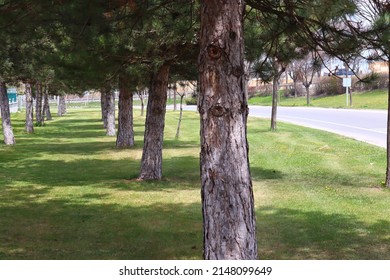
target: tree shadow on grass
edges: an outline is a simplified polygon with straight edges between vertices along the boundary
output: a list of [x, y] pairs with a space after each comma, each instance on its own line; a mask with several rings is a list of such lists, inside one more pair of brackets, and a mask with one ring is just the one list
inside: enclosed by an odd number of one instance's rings
[[[4, 155], [4, 162], [8, 163], [13, 162], [16, 164], [21, 163], [27, 165], [30, 161], [32, 164], [36, 164], [36, 161], [41, 157], [45, 155], [51, 155], [52, 158], [56, 158], [61, 159], [65, 156], [70, 155], [78, 156], [82, 159], [83, 156], [87, 155], [91, 156], [101, 154], [107, 152], [115, 151], [116, 150], [111, 143], [107, 142], [97, 142], [93, 143], [85, 142], [81, 142], [69, 143], [58, 141], [56, 143], [52, 142], [46, 143], [42, 143], [37, 142], [19, 143], [20, 145], [13, 147], [13, 151]], [[22, 157], [16, 157], [15, 154], [22, 155]]]
[[377, 220], [370, 224], [365, 223], [359, 220], [357, 216], [338, 214], [328, 214], [317, 211], [308, 211], [280, 208], [265, 207], [257, 209], [257, 220], [259, 248], [259, 256], [263, 259], [380, 259], [390, 259], [390, 240], [389, 236], [390, 228], [390, 222], [386, 220]]
[[280, 171], [275, 169], [266, 169], [259, 167], [252, 167], [250, 168], [252, 179], [255, 180], [259, 180], [270, 179], [275, 180], [284, 178], [284, 174]]
[[200, 204], [170, 204], [156, 203], [148, 205], [128, 205], [106, 204], [103, 197], [100, 203], [88, 203], [88, 199], [83, 203], [76, 203], [71, 199], [45, 201], [40, 203], [29, 203], [18, 206], [0, 206], [0, 240], [2, 240], [0, 247], [0, 259], [134, 259], [200, 259], [202, 254], [202, 226]]
[[39, 186], [43, 188], [50, 187], [93, 186], [98, 186], [106, 188], [116, 188], [124, 190], [151, 191], [170, 189], [199, 189], [199, 166], [198, 159], [189, 156], [165, 159], [163, 165], [163, 180], [159, 181], [135, 181], [138, 177], [140, 168], [140, 164], [139, 160], [135, 160], [127, 157], [125, 153], [117, 152], [113, 150], [114, 155], [119, 158], [114, 160], [91, 158], [76, 158], [72, 160], [65, 160], [61, 159], [55, 160], [42, 159], [35, 157], [23, 159], [10, 159], [6, 162], [14, 167], [0, 170], [0, 177], [4, 176], [3, 187], [13, 187], [15, 184]]
[[[8, 203], [0, 205], [0, 238], [2, 242], [0, 248], [0, 259], [200, 259], [202, 252], [202, 220], [200, 203], [152, 203], [147, 205], [113, 204], [105, 203], [105, 196], [96, 195], [92, 196], [82, 196], [78, 199], [58, 199], [28, 202], [15, 204]], [[370, 224], [363, 223], [355, 216], [339, 214], [328, 214], [317, 211], [305, 211], [283, 208], [268, 207], [257, 209], [257, 222], [260, 259], [389, 259], [389, 238], [390, 222], [383, 220], [377, 220]]]

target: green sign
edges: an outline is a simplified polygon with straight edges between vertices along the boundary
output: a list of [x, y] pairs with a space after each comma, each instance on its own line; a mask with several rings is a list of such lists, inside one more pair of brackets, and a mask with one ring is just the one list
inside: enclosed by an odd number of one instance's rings
[[17, 101], [17, 93], [16, 88], [8, 88], [7, 91], [7, 95], [9, 99], [9, 103], [16, 103]]

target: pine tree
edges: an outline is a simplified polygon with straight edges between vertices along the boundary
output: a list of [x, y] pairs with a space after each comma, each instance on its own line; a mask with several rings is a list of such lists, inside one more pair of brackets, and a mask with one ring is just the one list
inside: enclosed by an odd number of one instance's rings
[[199, 56], [200, 88], [199, 109], [201, 120], [201, 169], [203, 224], [204, 234], [204, 259], [256, 259], [258, 254], [255, 227], [254, 203], [248, 156], [248, 145], [246, 137], [246, 127], [248, 108], [245, 93], [243, 29], [243, 18], [245, 10], [245, 5], [243, 1], [202, 1], [201, 14], [200, 57]]

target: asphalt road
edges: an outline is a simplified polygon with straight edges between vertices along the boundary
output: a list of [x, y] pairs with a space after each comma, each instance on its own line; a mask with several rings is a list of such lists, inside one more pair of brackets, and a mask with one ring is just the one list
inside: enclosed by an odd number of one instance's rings
[[[385, 148], [386, 144], [387, 111], [383, 110], [364, 110], [342, 109], [315, 108], [297, 107], [280, 107], [278, 109], [277, 120], [292, 123], [335, 133], [362, 141]], [[271, 107], [259, 106], [250, 106], [250, 115], [257, 117], [270, 118], [271, 114]]]
[[[383, 110], [365, 110], [339, 109], [295, 107], [284, 107], [280, 106], [278, 109], [277, 120], [291, 123], [307, 127], [328, 131], [385, 148], [386, 144], [387, 111]], [[270, 119], [271, 113], [271, 107], [265, 106], [249, 106], [249, 116], [260, 117]], [[196, 110], [196, 106], [185, 106], [185, 110]]]

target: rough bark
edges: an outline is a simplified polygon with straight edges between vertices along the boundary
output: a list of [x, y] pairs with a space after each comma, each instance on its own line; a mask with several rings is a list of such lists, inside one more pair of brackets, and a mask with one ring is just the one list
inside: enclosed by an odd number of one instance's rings
[[105, 129], [107, 126], [107, 110], [105, 109], [107, 106], [106, 101], [107, 103], [106, 95], [105, 97], [105, 92], [103, 91], [101, 91], [101, 112], [102, 116], [103, 126]]
[[121, 148], [134, 146], [133, 118], [133, 95], [131, 91], [130, 92], [130, 87], [128, 78], [124, 75], [120, 75], [119, 80], [119, 100], [118, 104], [119, 108], [118, 117], [118, 131], [116, 143], [117, 147]]
[[109, 136], [116, 136], [115, 121], [115, 94], [111, 87], [112, 86], [107, 85], [103, 90], [104, 91], [105, 101], [105, 107], [104, 109], [107, 120], [106, 121], [106, 135]]
[[15, 140], [12, 126], [11, 121], [10, 111], [9, 104], [9, 99], [8, 99], [6, 83], [1, 81], [0, 86], [0, 107], [2, 122], [2, 132], [3, 130], [4, 143], [7, 145], [13, 145], [16, 143]]
[[45, 87], [44, 95], [43, 112], [44, 117], [46, 117], [46, 120], [52, 120], [52, 117], [50, 109], [49, 99], [48, 86]]
[[35, 106], [35, 110], [36, 114], [35, 115], [36, 125], [38, 126], [42, 126], [44, 122], [43, 117], [43, 113], [42, 115], [43, 109], [43, 104], [42, 85], [38, 83], [36, 85], [35, 97], [36, 101]]
[[160, 180], [162, 177], [162, 151], [166, 109], [169, 68], [169, 64], [164, 64], [152, 75], [148, 101], [145, 125], [144, 142], [140, 173], [139, 178], [145, 180]]
[[27, 133], [34, 133], [33, 113], [33, 98], [32, 93], [31, 84], [27, 83], [26, 86], [26, 92], [25, 90], [26, 96], [26, 119], [25, 128]]
[[200, 84], [199, 109], [201, 120], [201, 147], [200, 162], [202, 190], [203, 233], [204, 239], [204, 259], [257, 259], [257, 246], [255, 230], [255, 220], [253, 190], [249, 167], [247, 133], [246, 122], [247, 124], [248, 107], [245, 95], [245, 84], [243, 54], [243, 35], [242, 22], [245, 9], [244, 1], [203, 0], [201, 8], [201, 42], [199, 62]]
[[66, 114], [66, 104], [65, 97], [64, 95], [60, 95], [59, 97], [58, 106], [58, 111], [57, 115], [59, 116], [62, 116]]

